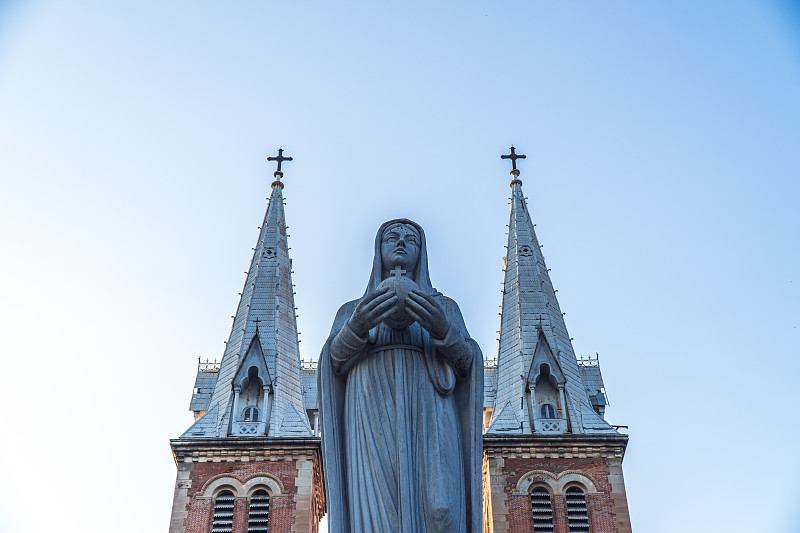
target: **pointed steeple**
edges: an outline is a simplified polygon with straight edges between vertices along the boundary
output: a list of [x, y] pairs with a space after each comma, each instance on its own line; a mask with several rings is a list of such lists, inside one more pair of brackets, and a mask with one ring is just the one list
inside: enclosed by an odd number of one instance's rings
[[[511, 205], [502, 307], [502, 312], [497, 370], [497, 387], [492, 418], [486, 433], [527, 434], [538, 432], [535, 421], [540, 415], [555, 412], [564, 422], [556, 432], [570, 431], [574, 433], [617, 432], [593, 410], [583, 384], [579, 366], [534, 229], [523, 192], [515, 160], [526, 156], [516, 154], [512, 146], [511, 154], [501, 157], [513, 160]], [[543, 369], [547, 383], [537, 387]], [[552, 396], [553, 410], [543, 405]], [[541, 368], [532, 369], [535, 354], [537, 363]], [[557, 368], [552, 368], [551, 360], [557, 362]], [[550, 429], [558, 426], [548, 423]]]
[[[266, 369], [263, 394], [269, 394], [269, 407], [263, 409], [264, 414], [269, 413], [267, 436], [310, 436], [312, 431], [305, 413], [298, 335], [283, 201], [280, 162], [292, 160], [283, 156], [281, 149], [278, 157], [267, 159], [278, 161], [280, 170], [276, 171], [267, 209], [242, 292], [230, 335], [221, 361], [215, 388], [206, 414], [184, 433], [183, 437], [227, 437], [242, 413], [234, 412], [234, 379], [240, 371], [245, 357], [263, 357]], [[250, 345], [255, 342], [260, 343], [257, 351]]]

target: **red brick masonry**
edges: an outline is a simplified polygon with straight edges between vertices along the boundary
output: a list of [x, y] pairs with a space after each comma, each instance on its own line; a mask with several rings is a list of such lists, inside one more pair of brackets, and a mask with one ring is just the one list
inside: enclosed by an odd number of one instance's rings
[[249, 438], [245, 439], [201, 439], [172, 441], [178, 472], [170, 533], [208, 533], [211, 529], [214, 502], [212, 488], [221, 482], [232, 488], [237, 496], [234, 509], [233, 533], [246, 533], [249, 503], [247, 494], [241, 494], [241, 488], [254, 478], [268, 476], [280, 489], [280, 494], [275, 494], [267, 487], [270, 494], [269, 533], [307, 532], [316, 533], [319, 520], [324, 512], [324, 497], [318, 439], [272, 439]]
[[585, 491], [591, 533], [631, 533], [630, 522], [622, 479], [621, 462], [627, 442], [627, 436], [603, 437], [562, 435], [550, 437], [536, 436], [484, 437], [484, 446], [491, 486], [490, 501], [484, 503], [491, 506], [492, 523], [485, 526], [486, 533], [525, 533], [534, 532], [530, 488], [537, 485], [546, 486], [551, 495], [555, 533], [568, 533], [565, 491], [570, 485], [578, 485]]

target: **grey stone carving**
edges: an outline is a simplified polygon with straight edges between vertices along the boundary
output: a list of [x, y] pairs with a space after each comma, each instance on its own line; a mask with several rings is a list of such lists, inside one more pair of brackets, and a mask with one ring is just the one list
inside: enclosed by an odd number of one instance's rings
[[336, 315], [331, 333], [320, 355], [318, 379], [326, 496], [330, 533], [402, 532], [407, 533], [482, 533], [481, 425], [483, 404], [483, 359], [477, 343], [470, 338], [456, 303], [435, 290], [430, 283], [424, 232], [418, 224], [404, 218], [385, 222], [377, 232], [371, 276], [363, 298], [343, 304]]

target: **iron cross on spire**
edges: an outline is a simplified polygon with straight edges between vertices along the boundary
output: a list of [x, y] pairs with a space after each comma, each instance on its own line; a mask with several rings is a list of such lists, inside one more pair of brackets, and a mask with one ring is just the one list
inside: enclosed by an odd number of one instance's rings
[[287, 161], [291, 161], [294, 159], [291, 157], [284, 157], [282, 146], [278, 151], [278, 156], [272, 156], [266, 157], [268, 161], [277, 161], [277, 169], [274, 173], [274, 176], [278, 181], [283, 177], [283, 173], [281, 169], [282, 162]]
[[516, 166], [516, 159], [525, 159], [527, 155], [520, 154], [516, 154], [513, 144], [510, 148], [510, 154], [505, 154], [501, 155], [501, 159], [510, 159], [512, 163], [512, 169], [510, 173], [514, 178], [515, 182], [517, 180], [520, 173]]

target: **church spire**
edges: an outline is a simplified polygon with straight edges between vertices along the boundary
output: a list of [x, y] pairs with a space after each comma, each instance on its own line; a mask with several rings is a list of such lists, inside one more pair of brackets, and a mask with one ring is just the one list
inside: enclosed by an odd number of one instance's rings
[[512, 161], [511, 205], [505, 273], [497, 373], [497, 387], [492, 416], [487, 433], [571, 433], [616, 432], [593, 409], [583, 385], [581, 373], [535, 232], [522, 190], [522, 182], [515, 162], [526, 157], [512, 147], [509, 154], [500, 156]]
[[[301, 378], [302, 374], [292, 281], [285, 220], [281, 163], [293, 160], [280, 149], [278, 156], [266, 158], [278, 163], [271, 194], [229, 337], [220, 366], [215, 387], [206, 412], [182, 437], [225, 437], [243, 428], [244, 434], [255, 426], [258, 432], [249, 434], [285, 437], [290, 436], [310, 436], [312, 432], [305, 411]], [[238, 424], [253, 415], [261, 424]], [[243, 398], [249, 398], [255, 411], [248, 411], [249, 406]], [[243, 387], [256, 387], [249, 397]]]

